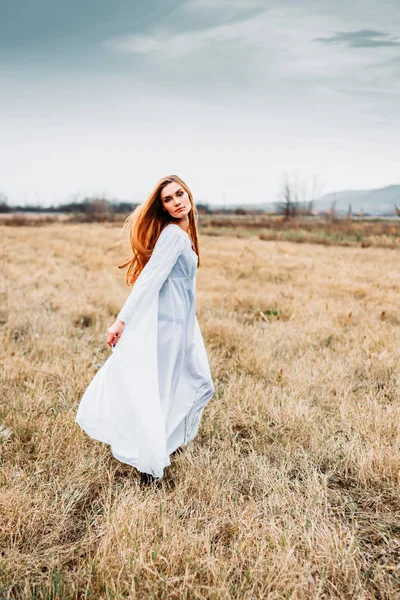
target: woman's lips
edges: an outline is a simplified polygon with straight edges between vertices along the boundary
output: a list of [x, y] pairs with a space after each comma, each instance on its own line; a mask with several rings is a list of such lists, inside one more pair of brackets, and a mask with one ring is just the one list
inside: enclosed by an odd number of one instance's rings
[[183, 208], [185, 207], [180, 207], [182, 208], [178, 208], [177, 211], [178, 212], [185, 209]]

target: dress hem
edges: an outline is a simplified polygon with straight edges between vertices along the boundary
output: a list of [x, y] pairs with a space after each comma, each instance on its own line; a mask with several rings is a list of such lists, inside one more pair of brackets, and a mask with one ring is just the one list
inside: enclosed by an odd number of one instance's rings
[[[124, 464], [128, 464], [130, 466], [134, 468], [141, 473], [146, 473], [153, 476], [154, 478], [159, 479], [164, 476], [164, 469], [169, 466], [171, 466], [171, 461], [165, 463], [162, 469], [162, 474], [160, 475], [155, 474], [154, 470], [149, 470], [143, 469], [139, 467], [139, 462], [134, 460], [124, 459], [116, 454], [113, 448], [112, 442], [101, 438], [98, 433], [95, 433], [93, 429], [85, 425], [76, 418], [76, 422], [84, 432], [88, 435], [93, 439], [109, 446], [112, 454], [115, 459]], [[186, 446], [193, 440], [194, 436], [185, 441], [184, 439], [179, 443], [169, 452], [168, 457], [180, 447]]]

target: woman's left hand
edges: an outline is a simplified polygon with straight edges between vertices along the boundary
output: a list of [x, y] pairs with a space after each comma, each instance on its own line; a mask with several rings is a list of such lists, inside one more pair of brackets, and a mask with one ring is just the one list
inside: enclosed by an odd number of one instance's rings
[[125, 324], [122, 321], [118, 319], [108, 328], [107, 333], [108, 331], [107, 340], [107, 344], [111, 347], [115, 346], [118, 341], [119, 340], [124, 329]]

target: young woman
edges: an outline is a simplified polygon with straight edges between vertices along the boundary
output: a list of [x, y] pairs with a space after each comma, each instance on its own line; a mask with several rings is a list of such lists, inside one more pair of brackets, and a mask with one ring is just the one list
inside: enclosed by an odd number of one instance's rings
[[205, 347], [196, 315], [196, 274], [200, 262], [196, 222], [197, 212], [190, 189], [178, 176], [173, 175], [160, 180], [146, 202], [133, 211], [124, 224], [130, 228], [130, 238], [133, 255], [119, 267], [127, 267], [126, 282], [133, 287], [115, 322], [109, 327], [107, 341], [113, 352], [91, 381], [82, 398], [77, 412], [76, 421], [89, 436], [110, 445], [113, 455], [122, 462], [130, 464], [142, 473], [161, 479], [165, 467], [171, 464], [169, 456], [180, 447], [189, 443], [197, 434], [203, 409], [213, 396], [214, 388]]

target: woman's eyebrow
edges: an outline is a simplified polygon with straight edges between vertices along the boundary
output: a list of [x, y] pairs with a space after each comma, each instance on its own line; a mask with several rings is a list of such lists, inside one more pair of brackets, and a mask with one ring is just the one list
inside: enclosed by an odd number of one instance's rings
[[[166, 196], [163, 197], [164, 200], [171, 197], [170, 195], [168, 195]], [[178, 188], [175, 192], [176, 194], [177, 192], [182, 190], [182, 188]]]

